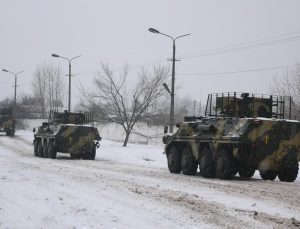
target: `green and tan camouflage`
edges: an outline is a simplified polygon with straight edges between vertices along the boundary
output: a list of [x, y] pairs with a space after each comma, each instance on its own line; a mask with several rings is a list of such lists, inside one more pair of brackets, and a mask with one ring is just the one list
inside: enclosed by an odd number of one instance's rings
[[58, 112], [51, 112], [50, 115], [49, 122], [45, 122], [39, 127], [37, 131], [34, 135], [34, 152], [35, 156], [39, 157], [52, 158], [56, 158], [57, 152], [70, 154], [71, 158], [84, 159], [94, 160], [96, 155], [96, 150], [99, 146], [99, 142], [101, 138], [96, 127], [86, 124], [92, 121], [92, 116], [88, 113], [72, 113], [65, 111], [64, 113]]
[[13, 109], [11, 108], [1, 108], [0, 111], [0, 132], [5, 132], [7, 136], [14, 136], [15, 134], [15, 126], [16, 122], [13, 116]]
[[259, 96], [247, 93], [234, 93], [234, 97], [229, 93], [222, 93], [223, 97], [218, 94], [213, 94], [209, 95], [205, 117], [186, 117], [185, 121], [178, 125], [178, 129], [176, 133], [172, 135], [165, 135], [162, 141], [166, 144], [165, 151], [167, 157], [169, 170], [173, 173], [178, 173], [182, 172], [187, 175], [195, 175], [199, 164], [200, 174], [204, 177], [226, 179], [230, 179], [237, 173], [244, 178], [249, 178], [253, 176], [255, 170], [259, 170], [261, 177], [266, 180], [273, 180], [278, 176], [279, 180], [283, 181], [292, 182], [296, 179], [298, 173], [300, 157], [300, 122], [295, 120], [285, 119], [291, 116], [290, 112], [291, 98], [271, 96]]

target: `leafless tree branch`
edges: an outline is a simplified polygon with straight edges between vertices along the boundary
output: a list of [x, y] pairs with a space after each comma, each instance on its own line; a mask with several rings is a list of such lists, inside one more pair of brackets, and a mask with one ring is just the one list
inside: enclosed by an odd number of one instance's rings
[[163, 94], [163, 87], [161, 86], [169, 74], [169, 68], [162, 66], [154, 68], [152, 72], [146, 71], [145, 69], [141, 69], [137, 76], [130, 74], [128, 65], [124, 66], [123, 70], [118, 77], [115, 77], [112, 68], [107, 64], [102, 63], [101, 68], [102, 70], [95, 79], [95, 93], [84, 92], [83, 96], [88, 104], [97, 106], [108, 119], [122, 126], [126, 134], [124, 141], [123, 146], [127, 145], [129, 137], [136, 123], [145, 115], [149, 112], [148, 109], [156, 104], [156, 103]]

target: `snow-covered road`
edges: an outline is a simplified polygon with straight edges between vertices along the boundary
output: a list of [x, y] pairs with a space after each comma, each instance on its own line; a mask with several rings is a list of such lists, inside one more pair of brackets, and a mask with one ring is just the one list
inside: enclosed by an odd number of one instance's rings
[[299, 177], [294, 183], [262, 181], [257, 174], [251, 180], [242, 180], [237, 177], [230, 181], [203, 178], [198, 175], [194, 176], [175, 175], [168, 172], [166, 160], [162, 146], [130, 145], [126, 148], [121, 147], [121, 143], [103, 140], [95, 161], [73, 160], [61, 153], [56, 160], [37, 158], [33, 156], [32, 133], [27, 131], [19, 131], [14, 139], [0, 135], [0, 228], [225, 228], [300, 228], [300, 181]]

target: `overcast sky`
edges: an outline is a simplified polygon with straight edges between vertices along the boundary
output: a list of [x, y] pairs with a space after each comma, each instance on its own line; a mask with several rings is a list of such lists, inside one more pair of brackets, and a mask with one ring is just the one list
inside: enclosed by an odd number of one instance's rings
[[[68, 70], [67, 61], [51, 57], [52, 52], [70, 58], [81, 54], [82, 56], [72, 62], [72, 72], [76, 75], [73, 79], [73, 106], [80, 96], [77, 85], [82, 84], [86, 87], [91, 87], [94, 75], [100, 68], [101, 61], [106, 62], [117, 69], [127, 63], [131, 66], [141, 66], [150, 67], [158, 63], [172, 65], [167, 59], [172, 56], [172, 40], [166, 37], [148, 32], [148, 28], [152, 27], [172, 36], [177, 36], [188, 33], [193, 35], [178, 39], [176, 43], [176, 57], [180, 59], [176, 64], [176, 85], [180, 85], [180, 89], [176, 94], [187, 95], [193, 99], [205, 101], [208, 93], [215, 92], [238, 91], [246, 91], [258, 93], [269, 93], [270, 85], [274, 76], [279, 76], [288, 69], [276, 67], [300, 65], [300, 0], [253, 0], [249, 1], [237, 0], [221, 0], [217, 1], [209, 0], [180, 0], [153, 0], [149, 1], [133, 0], [25, 0], [0, 0], [0, 28], [1, 34], [0, 67], [15, 72], [25, 70], [18, 78], [18, 94], [22, 92], [30, 93], [32, 77], [37, 66], [45, 62], [59, 63], [66, 74]], [[14, 77], [2, 71], [0, 71], [0, 100], [13, 94]], [[277, 68], [272, 70], [219, 74], [214, 75], [208, 73], [218, 73], [242, 71], [266, 68]], [[259, 41], [246, 48], [247, 42]], [[233, 48], [223, 50], [218, 48], [233, 46]], [[232, 45], [243, 44], [240, 48]], [[65, 76], [66, 84], [69, 79]], [[138, 71], [135, 67], [132, 72]], [[68, 101], [65, 97], [65, 106]], [[212, 52], [216, 48], [216, 53]]]

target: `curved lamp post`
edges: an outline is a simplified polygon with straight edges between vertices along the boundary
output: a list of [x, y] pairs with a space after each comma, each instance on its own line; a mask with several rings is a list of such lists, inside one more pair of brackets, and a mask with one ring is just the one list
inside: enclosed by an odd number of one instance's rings
[[[175, 57], [176, 45], [175, 43], [178, 38], [184, 37], [192, 34], [190, 33], [181, 35], [174, 38], [171, 36], [163, 33], [153, 28], [149, 28], [149, 32], [155, 33], [156, 34], [160, 34], [167, 37], [171, 38], [173, 42], [173, 50], [172, 67], [172, 80], [170, 96], [171, 96], [171, 102], [170, 119], [170, 132], [173, 133], [174, 117], [174, 96], [175, 76], [175, 63], [176, 59]], [[165, 88], [165, 85], [164, 86]]]
[[68, 101], [68, 110], [70, 113], [71, 109], [71, 75], [72, 77], [71, 72], [71, 62], [72, 60], [80, 57], [82, 55], [79, 55], [69, 59], [69, 58], [64, 57], [57, 54], [52, 54], [52, 57], [55, 57], [64, 59], [68, 61], [69, 63], [69, 86]]
[[2, 69], [2, 71], [12, 74], [15, 76], [15, 83], [14, 88], [15, 86], [14, 99], [14, 106], [16, 106], [16, 101], [17, 87], [17, 75], [24, 72], [25, 71], [22, 71], [15, 73], [5, 69]]

